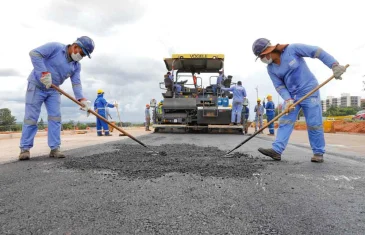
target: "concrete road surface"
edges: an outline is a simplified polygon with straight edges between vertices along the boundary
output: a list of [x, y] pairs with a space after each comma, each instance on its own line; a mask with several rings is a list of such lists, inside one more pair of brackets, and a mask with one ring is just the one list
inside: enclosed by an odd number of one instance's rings
[[301, 140], [288, 146], [279, 163], [257, 153], [257, 147], [270, 147], [272, 138], [261, 135], [242, 146], [232, 158], [221, 158], [222, 154], [236, 145], [246, 137], [238, 135], [225, 134], [154, 134], [139, 136], [139, 139], [157, 151], [167, 151], [167, 156], [153, 155], [130, 140], [123, 140], [67, 150], [67, 159], [51, 159], [45, 156], [36, 157], [28, 161], [7, 163], [0, 166], [0, 234], [365, 234], [365, 155], [356, 141], [352, 145], [356, 147], [329, 146], [323, 164], [310, 163], [312, 152], [306, 144], [304, 132], [298, 133], [304, 137], [298, 137], [295, 131], [293, 138]]

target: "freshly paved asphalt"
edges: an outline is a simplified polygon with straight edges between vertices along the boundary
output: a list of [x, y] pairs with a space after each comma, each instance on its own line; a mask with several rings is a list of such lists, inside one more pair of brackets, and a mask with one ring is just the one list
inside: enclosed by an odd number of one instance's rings
[[125, 140], [66, 151], [67, 159], [51, 159], [45, 156], [34, 158], [28, 161], [16, 162], [0, 165], [0, 234], [365, 234], [365, 156], [355, 155], [346, 152], [325, 154], [325, 163], [317, 164], [309, 162], [312, 154], [308, 147], [299, 145], [289, 145], [279, 163], [257, 153], [257, 147], [270, 147], [270, 140], [264, 137], [255, 138], [240, 148], [232, 158], [219, 158], [223, 153], [238, 144], [245, 136], [229, 134], [155, 134], [139, 137], [139, 139], [156, 150], [167, 152], [167, 156], [152, 156], [147, 150], [130, 140]]

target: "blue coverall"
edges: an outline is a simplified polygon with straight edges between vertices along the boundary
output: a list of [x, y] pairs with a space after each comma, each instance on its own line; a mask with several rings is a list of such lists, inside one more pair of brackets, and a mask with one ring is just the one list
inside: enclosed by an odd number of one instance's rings
[[231, 123], [235, 123], [236, 121], [236, 114], [237, 116], [237, 123], [241, 123], [241, 116], [243, 105], [243, 99], [247, 96], [246, 93], [245, 88], [241, 85], [237, 85], [229, 88], [220, 88], [224, 91], [232, 91], [233, 93], [232, 111], [231, 118]]
[[145, 110], [145, 130], [149, 130], [151, 116], [150, 115], [150, 110], [151, 109], [147, 108]]
[[[108, 119], [107, 115], [107, 111], [106, 109], [107, 107], [112, 108], [116, 107], [114, 105], [109, 103], [105, 100], [103, 96], [105, 94], [98, 94], [98, 95], [94, 103], [94, 110], [97, 110], [97, 113], [103, 117], [107, 119]], [[97, 134], [98, 136], [102, 136], [102, 129], [104, 129], [104, 132], [107, 137], [109, 134], [109, 127], [107, 123], [102, 120], [98, 118], [97, 119], [96, 127], [97, 129]]]
[[[337, 62], [332, 56], [319, 47], [301, 44], [291, 44], [283, 50], [281, 57], [281, 61], [280, 65], [272, 63], [267, 66], [268, 73], [277, 91], [284, 100], [293, 99], [296, 101], [308, 93], [318, 85], [318, 81], [309, 69], [303, 57], [317, 58], [321, 60], [327, 67], [332, 68], [332, 65]], [[323, 127], [322, 122], [322, 111], [319, 91], [317, 91], [297, 106], [296, 105], [295, 110], [279, 119], [279, 127], [277, 137], [275, 141], [272, 145], [273, 150], [280, 154], [285, 150], [287, 144], [295, 123], [300, 108], [302, 108], [305, 116], [308, 132], [310, 144], [314, 154], [321, 154], [325, 153], [325, 144]]]
[[171, 75], [170, 73], [169, 77], [172, 81], [174, 85], [176, 92], [179, 93], [181, 92], [181, 86], [179, 84], [175, 84], [174, 81], [174, 74], [173, 76], [174, 71], [171, 71]]
[[262, 105], [258, 106], [257, 104], [254, 109], [255, 115], [255, 133], [257, 130], [257, 128], [262, 128], [263, 124], [263, 118], [264, 110], [264, 106]]
[[61, 113], [60, 109], [61, 99], [60, 94], [53, 88], [46, 89], [45, 85], [39, 81], [43, 72], [50, 72], [52, 77], [52, 84], [58, 86], [62, 85], [65, 80], [70, 77], [74, 94], [77, 100], [83, 98], [82, 88], [80, 78], [80, 73], [81, 67], [79, 62], [76, 62], [71, 59], [67, 52], [69, 45], [65, 45], [57, 42], [51, 42], [32, 50], [29, 54], [34, 68], [31, 72], [28, 78], [28, 83], [25, 102], [25, 112], [20, 145], [20, 149], [28, 150], [33, 147], [34, 142], [34, 138], [38, 130], [37, 123], [40, 113], [42, 104], [44, 103], [46, 107], [48, 116], [48, 145], [52, 150], [60, 147], [61, 143], [60, 135], [61, 131]]
[[219, 88], [223, 87], [223, 84], [222, 83], [224, 79], [224, 75], [223, 73], [221, 74], [217, 77], [216, 84], [215, 83], [212, 87], [214, 93], [216, 93], [218, 87]]
[[[269, 101], [265, 104], [264, 102], [265, 110], [266, 108], [267, 121], [270, 122], [275, 116], [275, 106], [273, 102], [271, 101]], [[270, 135], [275, 133], [274, 130], [274, 123], [273, 123], [268, 126], [269, 130]]]
[[241, 116], [242, 120], [242, 124], [244, 125], [247, 121], [249, 117], [249, 110], [248, 106], [243, 106], [242, 111], [242, 116], [241, 114], [242, 118]]

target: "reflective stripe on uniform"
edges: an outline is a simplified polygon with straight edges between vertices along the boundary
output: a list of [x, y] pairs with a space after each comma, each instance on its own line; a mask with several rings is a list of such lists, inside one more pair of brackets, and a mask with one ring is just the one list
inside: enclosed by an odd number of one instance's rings
[[48, 116], [48, 121], [56, 121], [61, 122], [61, 117], [59, 116]]
[[276, 89], [278, 92], [282, 89], [286, 89], [286, 86], [279, 86], [277, 87], [276, 88]]
[[32, 120], [28, 119], [24, 119], [24, 124], [31, 125], [36, 125], [37, 123], [37, 121]]
[[39, 57], [44, 58], [44, 56], [37, 52], [33, 51], [32, 51], [28, 54], [31, 56]]
[[296, 121], [288, 120], [279, 120], [279, 124], [288, 124], [293, 125], [295, 122]]
[[322, 51], [322, 49], [320, 48], [318, 48], [314, 56], [314, 58], [318, 58]]
[[317, 126], [307, 126], [307, 129], [310, 130], [322, 130], [323, 128], [323, 126], [321, 125]]

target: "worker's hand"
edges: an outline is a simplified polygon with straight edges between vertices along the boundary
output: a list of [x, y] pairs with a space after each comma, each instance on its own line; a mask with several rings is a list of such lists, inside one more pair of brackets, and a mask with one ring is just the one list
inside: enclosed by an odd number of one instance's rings
[[51, 73], [49, 72], [42, 72], [42, 76], [41, 76], [40, 80], [46, 87], [48, 89], [50, 88], [52, 84], [52, 80]]
[[335, 79], [342, 80], [342, 79], [341, 75], [346, 71], [346, 67], [338, 64], [339, 63], [336, 63], [332, 65], [333, 74], [335, 78]]
[[87, 116], [88, 118], [90, 114], [91, 113], [87, 111], [91, 109], [91, 101], [87, 100], [88, 99], [83, 98], [80, 102], [85, 106], [81, 107], [81, 109], [87, 112]]
[[115, 100], [113, 105], [117, 108], [118, 108], [119, 104], [118, 105], [117, 100], [116, 102]]
[[293, 107], [294, 101], [293, 99], [289, 99], [285, 101], [285, 110], [284, 112], [288, 114], [289, 113], [293, 111], [294, 111], [295, 107], [294, 105]]

